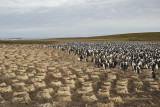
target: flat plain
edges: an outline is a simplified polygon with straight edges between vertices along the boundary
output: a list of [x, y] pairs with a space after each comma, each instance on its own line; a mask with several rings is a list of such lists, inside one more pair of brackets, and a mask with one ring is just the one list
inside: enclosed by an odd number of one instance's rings
[[158, 107], [160, 104], [160, 70], [156, 71], [158, 75], [157, 79], [152, 78], [150, 70], [145, 70], [138, 74], [133, 71], [134, 70], [128, 69], [127, 71], [123, 71], [118, 68], [108, 69], [104, 70], [103, 68], [96, 68], [92, 63], [83, 61], [81, 62], [77, 60], [78, 56], [73, 53], [68, 54], [68, 51], [62, 51], [58, 49], [50, 48], [46, 48], [40, 44], [0, 44], [0, 106], [3, 107], [66, 107], [106, 107], [120, 107], [118, 106], [131, 107], [135, 106], [144, 107], [151, 107], [153, 106]]

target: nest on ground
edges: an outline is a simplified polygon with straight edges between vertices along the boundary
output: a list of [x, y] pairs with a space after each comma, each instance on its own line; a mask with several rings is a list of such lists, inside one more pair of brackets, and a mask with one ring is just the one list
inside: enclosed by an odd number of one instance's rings
[[67, 75], [71, 75], [73, 73], [69, 70], [65, 70], [63, 73]]
[[35, 75], [35, 74], [31, 72], [32, 73], [28, 72], [30, 73], [26, 73], [28, 77], [34, 77]]
[[14, 92], [13, 95], [12, 102], [15, 103], [27, 103], [31, 101], [31, 100], [28, 93], [24, 91], [25, 92]]
[[1, 87], [7, 86], [5, 82], [4, 82], [0, 84], [0, 88]]
[[61, 72], [55, 72], [53, 73], [49, 73], [55, 78], [59, 78], [57, 79], [62, 78]]
[[114, 103], [112, 102], [106, 104], [102, 103], [98, 103], [97, 106], [98, 107], [114, 107]]
[[136, 79], [138, 79], [138, 75], [131, 75], [131, 78]]
[[12, 79], [11, 82], [14, 83], [18, 82], [20, 80], [16, 79]]
[[102, 84], [101, 89], [108, 90], [112, 89], [111, 88], [111, 86], [103, 85]]
[[149, 82], [150, 85], [158, 85], [158, 82], [151, 82], [153, 81]]
[[0, 93], [9, 93], [13, 91], [10, 85], [6, 86], [1, 86], [0, 89]]
[[78, 78], [77, 78], [79, 82], [83, 83], [85, 81], [84, 78], [80, 78], [82, 77]]
[[42, 104], [38, 104], [38, 107], [54, 107], [54, 104], [49, 103], [46, 103]]
[[18, 82], [12, 84], [12, 87], [18, 88], [19, 87], [25, 86], [25, 83], [23, 82], [18, 81]]
[[36, 68], [38, 72], [46, 72], [48, 70], [45, 68]]
[[86, 102], [91, 102], [98, 101], [97, 97], [92, 93], [87, 93], [83, 95], [82, 96], [82, 100]]
[[18, 67], [16, 66], [14, 67], [10, 67], [10, 69], [14, 71], [18, 70]]
[[43, 88], [46, 87], [46, 83], [43, 81], [38, 81], [34, 83], [35, 87], [39, 88]]
[[150, 82], [154, 82], [154, 79], [152, 78], [145, 78], [146, 81]]
[[124, 88], [118, 88], [117, 91], [118, 94], [129, 94], [127, 87], [122, 87]]
[[36, 78], [40, 78], [38, 79], [43, 80], [47, 77], [43, 75], [38, 75], [36, 76], [34, 77]]
[[16, 74], [13, 72], [7, 72], [6, 74], [5, 72], [5, 77], [8, 78], [12, 78], [16, 77]]
[[57, 93], [58, 96], [65, 95], [71, 95], [71, 94], [70, 90], [58, 90]]
[[48, 69], [47, 67], [48, 71], [53, 71], [57, 68], [53, 67], [48, 67]]
[[40, 100], [45, 99], [51, 99], [52, 98], [50, 94], [47, 90], [43, 90], [38, 92], [37, 93], [36, 98], [38, 99], [42, 99]]
[[76, 72], [81, 73], [82, 71], [82, 69], [75, 69]]
[[71, 79], [65, 79], [65, 83], [68, 84], [75, 84], [75, 80]]
[[26, 72], [26, 69], [19, 69], [17, 73], [17, 74], [22, 75]]
[[108, 74], [108, 79], [109, 79], [113, 80], [117, 78], [116, 75], [112, 74]]
[[39, 72], [35, 74], [38, 76], [44, 76], [44, 77], [48, 74], [45, 72]]
[[114, 97], [109, 97], [109, 100], [112, 102], [119, 103], [123, 103], [123, 101], [121, 97], [120, 96], [116, 96]]
[[11, 73], [14, 72], [10, 69], [7, 69], [7, 71], [4, 67], [3, 71], [0, 72], [7, 73]]
[[70, 87], [64, 86], [60, 87], [59, 86], [59, 90], [61, 90], [70, 91]]
[[158, 85], [153, 85], [155, 84], [149, 86], [150, 91], [160, 91], [160, 86]]
[[120, 89], [128, 87], [125, 85], [116, 85], [116, 89]]
[[0, 104], [6, 103], [5, 102], [5, 101], [0, 94]]
[[28, 68], [31, 69], [35, 69], [35, 66], [33, 65], [29, 65]]
[[94, 69], [86, 69], [86, 73], [90, 73], [94, 72]]
[[107, 86], [111, 86], [111, 82], [103, 82], [103, 85]]
[[143, 86], [143, 82], [141, 81], [135, 81], [133, 82], [135, 86], [138, 85], [139, 86]]
[[65, 85], [68, 87], [72, 88], [72, 89], [76, 87], [75, 84], [76, 83], [66, 83]]
[[69, 77], [72, 79], [76, 79], [78, 77], [74, 74], [70, 74]]
[[80, 77], [85, 78], [83, 79], [88, 80], [89, 78], [90, 77], [86, 74], [81, 74]]
[[62, 86], [62, 82], [60, 81], [52, 81], [50, 84], [51, 86], [58, 87]]
[[30, 79], [30, 82], [34, 83], [38, 81], [40, 81], [44, 80], [38, 77], [34, 77]]
[[55, 92], [54, 91], [53, 88], [47, 88], [42, 90], [46, 91], [51, 94]]
[[90, 74], [100, 75], [102, 73], [98, 71], [95, 71]]
[[57, 95], [57, 100], [61, 102], [71, 102], [72, 101], [71, 96], [72, 95], [59, 95], [58, 97]]
[[103, 98], [104, 97], [109, 97], [110, 93], [110, 91], [109, 90], [99, 89], [98, 92], [98, 96]]
[[128, 82], [129, 81], [118, 80], [116, 84], [118, 85], [122, 85], [127, 86]]
[[139, 93], [144, 92], [142, 88], [134, 88], [134, 91]]
[[93, 87], [89, 86], [82, 86], [82, 90], [86, 90], [86, 92], [92, 92], [93, 91]]
[[26, 84], [24, 88], [25, 91], [27, 92], [31, 92], [35, 91], [35, 88], [33, 84]]
[[91, 92], [85, 89], [79, 89], [78, 88], [77, 93], [81, 95], [82, 94], [84, 94], [89, 92]]
[[93, 74], [92, 73], [91, 78], [94, 79], [98, 80], [99, 79], [99, 75], [95, 74]]
[[24, 80], [24, 81], [29, 79], [27, 75], [25, 74], [21, 75], [17, 75], [16, 78], [20, 80]]
[[92, 87], [92, 82], [84, 82], [81, 84], [85, 87]]
[[63, 67], [61, 68], [67, 70], [69, 68], [67, 67]]

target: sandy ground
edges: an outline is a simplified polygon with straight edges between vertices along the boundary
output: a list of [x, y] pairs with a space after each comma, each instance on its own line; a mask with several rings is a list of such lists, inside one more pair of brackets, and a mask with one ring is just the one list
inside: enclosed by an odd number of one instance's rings
[[145, 70], [138, 74], [137, 74], [130, 69], [127, 71], [121, 71], [119, 68], [103, 70], [102, 68], [96, 68], [89, 62], [78, 62], [77, 57], [74, 53], [68, 54], [68, 51], [62, 51], [57, 49], [49, 48], [45, 48], [41, 45], [2, 45], [1, 43], [0, 48], [0, 107], [66, 107], [106, 107], [120, 107], [118, 106], [131, 107], [135, 106], [144, 107], [151, 107], [153, 106], [158, 107], [160, 104], [160, 71], [156, 71], [158, 75], [156, 80], [152, 79], [150, 70]]

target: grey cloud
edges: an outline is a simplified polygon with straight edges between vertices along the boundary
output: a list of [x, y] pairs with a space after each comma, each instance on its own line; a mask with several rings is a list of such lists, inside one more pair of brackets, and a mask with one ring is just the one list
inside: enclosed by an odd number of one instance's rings
[[[16, 0], [12, 4], [11, 0], [5, 0], [7, 1], [2, 0], [5, 5], [2, 5], [0, 0], [0, 24], [1, 22], [0, 29], [0, 37], [5, 35], [12, 36], [16, 36], [16, 35], [20, 36], [29, 35], [33, 36], [38, 35], [35, 37], [44, 36], [48, 37], [65, 36], [83, 36], [100, 35], [111, 34], [122, 33], [137, 32], [141, 32], [158, 31], [160, 24], [160, 8], [158, 0], [100, 0], [60, 0], [56, 5], [50, 0], [41, 0], [45, 3], [42, 6], [40, 0], [36, 0], [37, 2], [30, 0], [32, 3], [27, 4], [26, 0], [23, 0], [26, 2], [26, 6], [21, 6], [22, 0]], [[13, 4], [16, 6], [15, 7], [10, 5]], [[39, 3], [39, 5], [37, 4], [34, 3]], [[8, 5], [7, 2], [8, 1]]]

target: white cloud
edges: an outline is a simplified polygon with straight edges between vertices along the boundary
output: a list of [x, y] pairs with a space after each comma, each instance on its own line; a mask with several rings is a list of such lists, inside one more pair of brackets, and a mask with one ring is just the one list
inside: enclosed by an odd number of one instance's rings
[[30, 32], [43, 31], [41, 30], [45, 31], [49, 31], [55, 29], [53, 28], [39, 27], [35, 27], [37, 28], [8, 28], [0, 29], [0, 32]]
[[65, 2], [67, 1], [65, 0], [57, 0], [59, 1], [55, 0], [1, 0], [0, 3], [0, 7], [6, 7], [13, 8], [17, 7], [15, 8], [30, 7], [49, 7], [58, 6], [64, 3]]
[[118, 33], [148, 31], [158, 31], [160, 24], [160, 11], [159, 0], [101, 0], [0, 0], [0, 37], [4, 33], [7, 35], [11, 35], [15, 32], [15, 35], [26, 35], [24, 34], [32, 35], [36, 34], [37, 35], [43, 35], [50, 36], [54, 35], [67, 36], [76, 35], [80, 36], [112, 34]]
[[[82, 8], [86, 6], [88, 7], [88, 6], [90, 7], [95, 6], [95, 8], [99, 7], [103, 7], [105, 6], [107, 7], [113, 4], [122, 3], [127, 1], [125, 0], [0, 0], [0, 10], [1, 8], [0, 12], [2, 13], [3, 11], [4, 13], [7, 12], [17, 12], [21, 13], [26, 12], [31, 12], [35, 10], [36, 9], [40, 9], [41, 11], [45, 11], [50, 9], [53, 8], [62, 7], [73, 8], [69, 6], [81, 6]], [[43, 9], [43, 10], [41, 9], [42, 7]]]
[[38, 8], [50, 8], [62, 6], [79, 4], [85, 2], [82, 0], [0, 0], [0, 8], [4, 10], [5, 11], [9, 11], [14, 12], [12, 11], [19, 12], [23, 12], [21, 11], [26, 12], [31, 11]]

